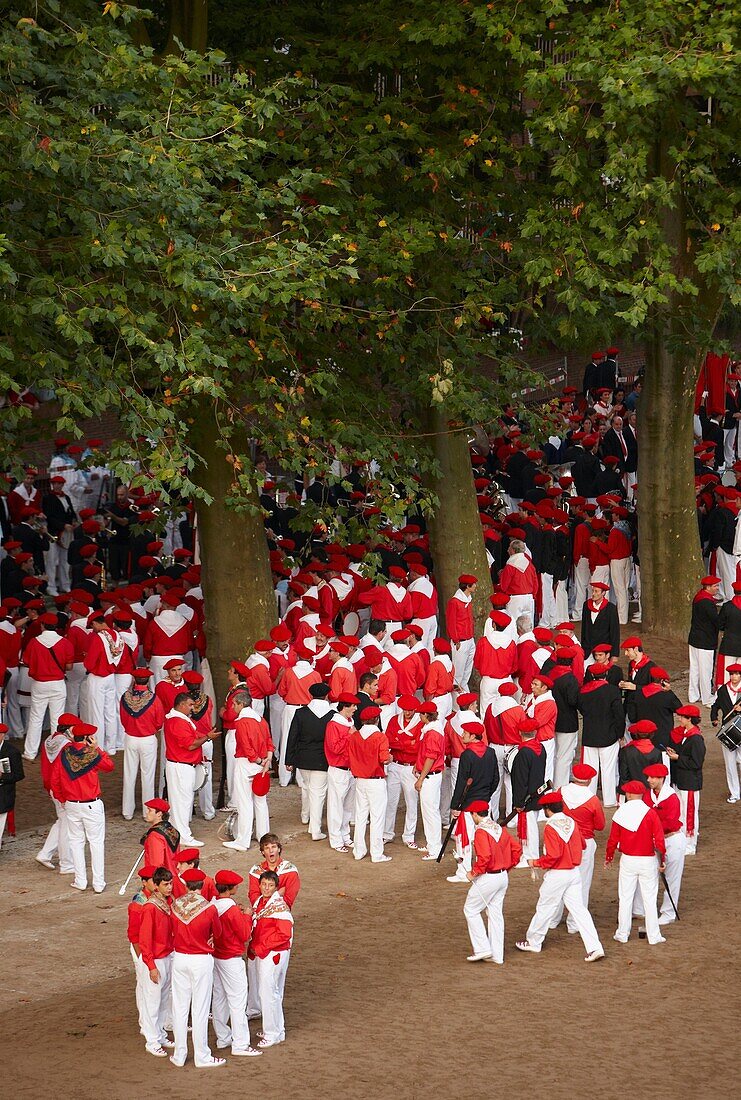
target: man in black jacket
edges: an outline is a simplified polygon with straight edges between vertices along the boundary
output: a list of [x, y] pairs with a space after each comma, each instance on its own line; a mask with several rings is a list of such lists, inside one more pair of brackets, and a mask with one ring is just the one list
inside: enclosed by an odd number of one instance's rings
[[681, 701], [671, 689], [669, 673], [664, 668], [654, 665], [650, 671], [651, 682], [635, 692], [635, 721], [647, 720], [656, 724], [656, 732], [653, 737], [653, 741], [656, 746], [663, 749], [667, 745], [674, 723], [674, 715], [682, 705]]
[[555, 729], [554, 789], [559, 789], [569, 782], [571, 766], [577, 748], [579, 722], [578, 713], [579, 683], [572, 670], [573, 650], [564, 647], [555, 650], [555, 666], [550, 673], [553, 683], [552, 694], [557, 706], [557, 715]]
[[654, 745], [652, 738], [656, 732], [656, 725], [652, 722], [644, 720], [631, 724], [628, 729], [632, 739], [627, 745], [620, 748], [618, 756], [619, 785], [621, 789], [625, 783], [631, 780], [636, 780], [644, 784], [648, 791], [649, 786], [643, 768], [662, 762], [662, 751]]
[[539, 837], [537, 821], [537, 806], [534, 796], [545, 782], [546, 755], [542, 743], [536, 740], [537, 723], [532, 719], [523, 719], [518, 727], [522, 743], [513, 759], [510, 757], [509, 769], [511, 774], [513, 807], [518, 810], [517, 823], [517, 835], [522, 844], [523, 852], [519, 866], [526, 866], [526, 860], [537, 858], [539, 853]]
[[589, 656], [597, 644], [610, 643], [612, 656], [617, 657], [620, 651], [620, 629], [618, 615], [616, 606], [608, 601], [606, 596], [609, 586], [602, 582], [592, 582], [591, 587], [591, 598], [585, 602], [582, 614], [581, 644], [585, 657]]
[[7, 739], [8, 727], [4, 724], [0, 724], [0, 848], [8, 814], [14, 810], [15, 805], [16, 783], [24, 779], [24, 772], [21, 754], [17, 747]]
[[301, 819], [308, 825], [312, 839], [316, 841], [326, 839], [326, 834], [322, 832], [322, 819], [328, 784], [327, 774], [328, 764], [324, 750], [324, 741], [327, 725], [336, 713], [328, 702], [329, 684], [319, 683], [311, 686], [309, 690], [312, 697], [312, 702], [299, 708], [293, 717], [289, 731], [285, 760], [288, 769], [298, 769], [302, 795]]
[[448, 877], [448, 882], [469, 882], [468, 874], [472, 866], [472, 844], [475, 825], [469, 809], [471, 804], [484, 801], [488, 804], [499, 783], [499, 768], [495, 752], [486, 742], [484, 725], [472, 714], [461, 724], [459, 736], [464, 748], [460, 756], [456, 781], [451, 800], [451, 817], [457, 819], [463, 816], [463, 821], [455, 830], [457, 855], [459, 862], [456, 874]]
[[582, 440], [583, 450], [575, 456], [571, 474], [577, 494], [589, 499], [596, 497], [596, 480], [600, 471], [600, 461], [597, 455], [597, 449], [600, 437], [596, 434], [590, 434]]
[[[582, 762], [594, 768], [597, 773], [601, 773], [601, 782], [603, 801], [605, 808], [617, 805], [616, 790], [616, 780], [619, 743], [624, 731], [624, 715], [619, 688], [603, 678], [584, 684], [579, 694], [578, 708], [583, 717], [582, 736]], [[591, 792], [596, 793], [597, 781], [595, 777]]]
[[[727, 681], [719, 687], [710, 715], [712, 726], [716, 728], [732, 716], [738, 720], [741, 709], [741, 664], [734, 663], [726, 667]], [[739, 775], [741, 768], [741, 747], [734, 747], [722, 742], [722, 747], [729, 793], [728, 804], [736, 804], [741, 798], [741, 785]]]
[[703, 706], [711, 706], [714, 698], [713, 667], [719, 629], [719, 615], [716, 603], [720, 589], [720, 578], [709, 574], [701, 582], [701, 588], [694, 597], [691, 612], [691, 623], [688, 637], [689, 657], [689, 676], [688, 697], [690, 704], [702, 700]]
[[734, 598], [726, 602], [721, 606], [718, 619], [718, 628], [722, 636], [718, 651], [715, 682], [722, 684], [727, 677], [729, 666], [741, 662], [741, 584], [734, 583], [733, 588]]
[[705, 741], [699, 729], [700, 713], [696, 706], [684, 705], [675, 712], [679, 725], [672, 731], [666, 751], [670, 760], [671, 780], [681, 803], [681, 815], [687, 838], [686, 855], [696, 854], [699, 833], [699, 814], [700, 794], [703, 784], [703, 765], [706, 753]]
[[65, 479], [60, 475], [50, 478], [51, 492], [43, 496], [42, 506], [49, 538], [49, 547], [44, 556], [45, 562], [45, 570], [48, 580], [48, 594], [53, 596], [61, 592], [69, 591], [70, 585], [67, 550], [72, 540], [74, 526], [77, 522], [77, 516], [70, 497], [64, 491]]
[[628, 659], [628, 678], [618, 685], [625, 693], [624, 699], [627, 721], [636, 722], [636, 692], [651, 682], [651, 669], [655, 666], [655, 662], [644, 653], [641, 639], [636, 636], [632, 636], [624, 641], [622, 645], [623, 652]]

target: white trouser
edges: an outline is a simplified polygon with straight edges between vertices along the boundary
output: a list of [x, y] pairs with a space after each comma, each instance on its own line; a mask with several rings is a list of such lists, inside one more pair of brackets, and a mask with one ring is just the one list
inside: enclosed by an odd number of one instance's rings
[[582, 557], [576, 564], [574, 568], [574, 601], [572, 609], [571, 619], [576, 621], [580, 620], [582, 616], [583, 606], [587, 596], [590, 574], [589, 563], [588, 558]]
[[234, 772], [236, 757], [236, 734], [233, 729], [225, 732], [224, 737], [224, 749], [226, 761], [227, 788], [228, 796], [227, 804], [229, 808], [235, 809], [234, 793], [235, 789], [234, 780]]
[[0, 849], [2, 846], [2, 841], [5, 829], [7, 818], [7, 812], [2, 812], [0, 815]]
[[629, 615], [629, 603], [628, 590], [632, 569], [632, 557], [625, 557], [611, 560], [609, 565], [610, 579], [615, 597], [619, 621], [621, 625], [627, 624]]
[[555, 619], [554, 626], [569, 619], [569, 595], [566, 580], [559, 580], [556, 585], [555, 598]]
[[327, 771], [300, 769], [302, 784], [302, 799], [305, 793], [308, 802], [309, 820], [309, 832], [313, 838], [319, 838], [322, 831], [322, 822], [328, 785]]
[[219, 1046], [231, 1045], [233, 1050], [247, 1050], [251, 1044], [246, 1012], [248, 995], [247, 973], [245, 961], [241, 956], [227, 959], [214, 959], [212, 1014], [214, 1030]]
[[473, 669], [473, 661], [475, 650], [475, 642], [472, 638], [463, 641], [451, 644], [451, 651], [454, 674], [454, 682], [459, 687], [461, 692], [469, 692], [469, 682]]
[[423, 630], [423, 635], [421, 639], [423, 645], [432, 653], [433, 642], [437, 634], [438, 621], [436, 616], [422, 618], [414, 618], [413, 623]]
[[282, 740], [283, 722], [283, 718], [286, 704], [282, 697], [276, 693], [270, 696], [269, 715], [270, 713], [269, 723], [271, 732], [271, 736], [274, 746], [274, 756], [279, 757]]
[[74, 884], [83, 889], [87, 887], [87, 875], [85, 855], [85, 840], [89, 843], [90, 849], [93, 888], [98, 891], [102, 891], [106, 885], [104, 868], [105, 856], [105, 816], [103, 802], [99, 798], [90, 803], [77, 803], [69, 801], [65, 803], [70, 855], [75, 871]]
[[542, 742], [543, 749], [545, 754], [545, 781], [553, 782], [556, 751], [555, 736]]
[[56, 820], [49, 832], [42, 848], [39, 852], [37, 858], [44, 860], [51, 860], [55, 853], [58, 853], [59, 869], [60, 873], [68, 873], [75, 870], [70, 852], [67, 819], [65, 806], [51, 795], [56, 814]]
[[441, 823], [444, 828], [447, 828], [450, 822], [450, 815], [452, 795], [457, 779], [459, 764], [459, 757], [451, 757], [450, 761], [450, 765], [445, 767], [443, 771], [440, 789], [440, 805]]
[[355, 819], [353, 845], [355, 859], [362, 859], [367, 853], [365, 834], [367, 825], [370, 819], [370, 852], [372, 861], [376, 861], [383, 856], [383, 834], [387, 802], [387, 791], [385, 778], [355, 778], [355, 802], [354, 815]]
[[213, 763], [214, 741], [207, 741], [202, 747], [203, 760], [206, 776], [205, 782], [198, 791], [198, 804], [202, 815], [208, 820], [212, 819], [215, 815], [215, 809], [213, 799]]
[[653, 945], [662, 939], [658, 922], [657, 899], [659, 877], [657, 856], [641, 856], [621, 855], [618, 882], [618, 896], [619, 900], [617, 936], [626, 941], [630, 937], [636, 889], [640, 890], [648, 942]]
[[123, 695], [130, 687], [133, 679], [130, 673], [123, 674], [114, 674], [114, 680], [116, 699], [116, 711], [117, 725], [116, 746], [117, 750], [123, 749], [126, 734], [121, 720], [120, 711], [120, 702]]
[[535, 623], [535, 596], [528, 594], [521, 594], [517, 595], [510, 595], [504, 612], [511, 617], [513, 623], [516, 623], [517, 618], [522, 615], [527, 615]]
[[147, 817], [143, 805], [154, 797], [154, 793], [157, 757], [157, 734], [141, 737], [137, 737], [126, 734], [124, 744], [124, 754], [122, 812], [124, 818], [131, 819], [135, 812], [135, 790], [138, 772], [141, 771], [141, 788], [143, 816]]
[[571, 767], [576, 750], [578, 739], [578, 730], [571, 732], [555, 732], [555, 755], [553, 777], [553, 783], [554, 789], [559, 789], [570, 781]]
[[190, 822], [192, 814], [195, 785], [195, 767], [185, 763], [178, 763], [167, 760], [165, 767], [167, 786], [167, 795], [170, 806], [170, 821], [180, 834], [181, 846], [186, 847], [194, 839], [191, 831]]
[[565, 906], [574, 921], [588, 954], [601, 949], [601, 944], [592, 918], [582, 899], [582, 888], [579, 867], [568, 870], [549, 870], [544, 875], [535, 912], [528, 928], [526, 939], [532, 945], [540, 948], [561, 905]]
[[604, 807], [611, 807], [617, 804], [616, 792], [617, 780], [617, 764], [619, 749], [619, 741], [614, 744], [603, 748], [598, 748], [583, 746], [582, 751], [583, 763], [589, 765], [597, 771], [597, 775], [590, 781], [589, 788], [592, 794], [596, 794], [598, 781], [601, 775], [602, 797]]
[[[497, 678], [486, 676], [482, 676], [480, 680], [480, 695], [479, 714], [485, 715], [490, 705], [499, 698], [499, 689], [501, 685], [507, 682], [511, 682], [511, 677]], [[475, 719], [474, 715], [470, 716]]]
[[405, 843], [413, 843], [416, 831], [418, 811], [418, 794], [414, 787], [416, 781], [411, 764], [403, 764], [392, 762], [388, 765], [387, 778], [387, 806], [385, 822], [385, 836], [392, 839], [395, 833], [395, 826], [397, 810], [402, 790], [404, 795], [405, 815], [402, 838]]
[[262, 765], [254, 763], [243, 757], [236, 758], [234, 776], [235, 786], [234, 799], [238, 817], [235, 841], [244, 848], [249, 848], [254, 824], [257, 840], [269, 831], [269, 818], [267, 796], [255, 796], [252, 789], [252, 778], [262, 772]]
[[168, 1038], [165, 1025], [170, 1015], [171, 997], [172, 954], [153, 961], [161, 978], [158, 983], [154, 983], [149, 976], [149, 972], [141, 958], [136, 959], [137, 974], [141, 975], [138, 985], [138, 1001], [140, 1026], [147, 1045], [156, 1046]]
[[436, 857], [439, 853], [442, 842], [442, 824], [440, 808], [440, 793], [442, 778], [442, 773], [430, 774], [423, 780], [419, 796], [426, 847], [429, 855]]
[[[475, 827], [475, 823], [471, 814], [464, 812], [458, 818], [453, 834], [455, 841], [456, 857], [458, 864], [456, 875], [458, 879], [468, 881], [467, 874], [472, 869], [473, 859], [473, 850], [472, 846]], [[458, 833], [458, 824], [462, 818], [468, 841], [464, 844], [462, 835]]]
[[50, 733], [55, 734], [59, 717], [63, 714], [66, 700], [66, 686], [64, 680], [52, 681], [37, 681], [30, 678], [31, 704], [28, 712], [24, 753], [34, 758], [38, 753], [41, 741], [44, 719], [48, 707], [50, 722]]
[[519, 866], [524, 866], [526, 861], [530, 859], [537, 859], [539, 855], [539, 833], [537, 819], [537, 811], [528, 811], [523, 814], [518, 814], [514, 820], [517, 825], [517, 834], [522, 847], [522, 854]]
[[168, 674], [165, 670], [164, 666], [171, 660], [176, 658], [186, 665], [186, 655], [174, 655], [156, 656], [152, 655], [149, 659], [148, 666], [151, 670], [153, 674], [152, 680], [149, 685], [154, 689], [158, 683], [168, 678]]
[[551, 627], [556, 625], [560, 620], [556, 618], [556, 604], [553, 579], [551, 574], [543, 573], [541, 576], [541, 611], [539, 619], [539, 624], [544, 627]]
[[739, 774], [741, 771], [741, 747], [731, 750], [722, 744], [722, 749], [724, 760], [729, 796], [737, 800], [741, 799], [741, 785], [739, 779]]
[[[454, 705], [453, 696], [452, 692], [434, 698], [431, 700], [436, 706], [439, 720], [444, 723], [446, 718], [454, 712]], [[421, 698], [421, 692], [417, 692], [418, 697]]]
[[[589, 908], [589, 898], [594, 868], [596, 845], [594, 838], [590, 838], [585, 841], [586, 846], [582, 855], [582, 861], [579, 867], [582, 897], [585, 907]], [[569, 932], [574, 933], [578, 930], [575, 922], [570, 913], [567, 918], [567, 928]], [[558, 912], [551, 927], [557, 927], [563, 916], [563, 903], [559, 908]]]
[[737, 559], [734, 554], [730, 554], [719, 548], [716, 554], [716, 562], [717, 574], [721, 579], [721, 595], [724, 602], [730, 601], [733, 597], [733, 585], [736, 579], [736, 567]]
[[[665, 838], [666, 848], [666, 865], [665, 876], [671, 897], [678, 910], [686, 851], [687, 839], [682, 830], [681, 830]], [[673, 907], [665, 888], [659, 912], [660, 923], [666, 923], [675, 919], [675, 913]]]
[[183, 1062], [187, 1056], [188, 1017], [190, 1013], [191, 1020], [195, 1067], [210, 1063], [212, 1056], [208, 1043], [208, 1018], [212, 992], [214, 961], [211, 954], [195, 955], [174, 952], [173, 957], [171, 985], [172, 993], [172, 1017], [175, 1045], [172, 1057]]
[[[675, 789], [680, 801], [681, 815], [687, 840], [686, 854], [695, 854], [699, 838], [700, 824], [699, 814], [700, 798], [701, 791], [690, 791]], [[693, 804], [693, 811], [690, 815], [690, 800]], [[695, 818], [692, 822], [688, 819], [691, 817]]]
[[[472, 883], [464, 904], [464, 913], [474, 954], [490, 954], [495, 963], [504, 964], [504, 928], [503, 905], [508, 886], [508, 872], [480, 874]], [[488, 921], [488, 932], [485, 926], [482, 914], [486, 910]]]
[[278, 769], [280, 786], [284, 787], [288, 785], [293, 773], [285, 766], [285, 756], [291, 724], [294, 716], [299, 707], [292, 704], [285, 704], [282, 722], [282, 733], [280, 742], [279, 765]]
[[17, 666], [8, 670], [10, 675], [3, 694], [3, 702], [5, 706], [5, 722], [9, 728], [10, 736], [14, 738], [24, 737], [24, 726], [23, 715], [18, 694], [19, 678], [19, 670]]
[[262, 1026], [263, 1038], [269, 1043], [276, 1043], [285, 1040], [285, 1024], [283, 1010], [283, 995], [286, 973], [291, 951], [271, 952], [264, 958], [255, 958], [255, 969], [262, 1015]]
[[505, 759], [505, 750], [506, 746], [502, 744], [491, 744], [490, 747], [494, 752], [496, 756], [499, 776], [497, 784], [492, 794], [490, 801], [490, 811], [491, 815], [495, 821], [499, 819], [499, 810], [501, 798], [501, 794], [505, 781], [506, 770], [504, 761]]
[[724, 429], [724, 463], [726, 467], [732, 467], [738, 457], [737, 453], [740, 441], [738, 439], [738, 421], [735, 426], [729, 429]]
[[703, 706], [710, 707], [715, 699], [715, 689], [713, 681], [713, 669], [715, 654], [715, 650], [703, 649], [689, 646], [689, 673], [688, 700], [691, 704], [701, 700]]
[[66, 685], [66, 694], [65, 711], [69, 713], [79, 714], [81, 686], [85, 678], [85, 670], [83, 662], [75, 662], [65, 675]]
[[327, 773], [327, 827], [330, 846], [334, 849], [351, 846], [350, 823], [353, 812], [355, 794], [353, 777], [349, 769], [330, 766]]
[[90, 722], [98, 727], [98, 742], [107, 753], [114, 755], [117, 749], [118, 727], [119, 721], [115, 679], [115, 675], [99, 676], [89, 673], [87, 677], [87, 708]]
[[50, 541], [49, 549], [44, 552], [44, 566], [48, 581], [47, 591], [49, 595], [55, 596], [60, 592], [68, 592], [70, 587], [69, 570], [67, 559], [67, 548], [56, 541]]

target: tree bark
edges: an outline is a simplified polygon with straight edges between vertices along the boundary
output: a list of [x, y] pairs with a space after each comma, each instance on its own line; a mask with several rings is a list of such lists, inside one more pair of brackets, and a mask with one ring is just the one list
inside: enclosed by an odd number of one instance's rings
[[485, 619], [490, 609], [489, 599], [492, 589], [481, 524], [479, 517], [466, 432], [451, 430], [443, 405], [430, 408], [426, 419], [431, 436], [431, 446], [440, 468], [439, 477], [429, 480], [429, 487], [438, 495], [439, 505], [429, 522], [430, 544], [441, 607], [441, 622], [444, 622], [444, 606], [458, 587], [458, 577], [463, 573], [472, 573], [478, 577], [479, 583], [474, 594], [473, 609], [477, 631], [482, 631]]
[[207, 47], [208, 29], [208, 0], [170, 0], [170, 14], [168, 40], [164, 52], [165, 54], [178, 53], [180, 49], [177, 43], [181, 43], [183, 47], [204, 53]]
[[[212, 504], [197, 501], [198, 533], [202, 557], [202, 586], [205, 600], [208, 655], [218, 700], [222, 700], [227, 692], [226, 670], [231, 659], [243, 659], [248, 649], [258, 639], [266, 636], [278, 619], [264, 525], [256, 492], [249, 503], [257, 509], [254, 513], [237, 513], [227, 507], [225, 501], [233, 489], [234, 471], [220, 438], [213, 407], [204, 402], [194, 420], [192, 439], [194, 448], [203, 460], [195, 475], [195, 480], [213, 499]], [[247, 453], [246, 445], [233, 439], [231, 444], [236, 452]]]

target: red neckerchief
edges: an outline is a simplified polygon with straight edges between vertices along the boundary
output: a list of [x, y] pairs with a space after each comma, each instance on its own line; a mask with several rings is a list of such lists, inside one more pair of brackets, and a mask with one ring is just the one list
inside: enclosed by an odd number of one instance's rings
[[649, 736], [645, 738], [638, 738], [633, 741], [632, 744], [639, 752], [647, 754], [654, 750], [654, 746]]
[[637, 661], [629, 661], [629, 673], [632, 674], [644, 666], [644, 664], [648, 663], [649, 659], [644, 653]]
[[537, 756], [539, 756], [543, 750], [542, 747], [542, 743], [536, 740], [522, 742], [521, 749], [530, 749]]
[[478, 740], [469, 743], [464, 747], [464, 751], [469, 750], [475, 753], [479, 757], [483, 757], [488, 749], [488, 744], [486, 744], [482, 741]]
[[732, 598], [731, 602], [738, 608], [741, 610], [741, 595], [737, 595]]
[[595, 606], [592, 599], [588, 599], [587, 602], [587, 606], [591, 614], [592, 613], [598, 613], [608, 604], [608, 600], [603, 600], [598, 607]]
[[645, 697], [650, 697], [664, 690], [660, 685], [656, 684], [648, 684], [641, 689]]
[[714, 599], [707, 590], [703, 588], [694, 596], [693, 601], [693, 605], [703, 600], [712, 600]]
[[607, 680], [604, 678], [598, 678], [590, 681], [584, 684], [580, 693], [584, 694], [595, 690], [608, 684]]

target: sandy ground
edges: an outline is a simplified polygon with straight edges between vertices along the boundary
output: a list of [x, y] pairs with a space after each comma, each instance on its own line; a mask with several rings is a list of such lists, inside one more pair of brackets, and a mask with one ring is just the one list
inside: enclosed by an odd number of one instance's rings
[[[739, 1009], [738, 951], [741, 945], [739, 845], [741, 806], [728, 807], [720, 746], [704, 721], [708, 750], [699, 853], [687, 861], [679, 922], [667, 928], [667, 944], [651, 948], [635, 934], [626, 947], [613, 942], [617, 909], [617, 872], [603, 870], [599, 845], [591, 908], [608, 957], [593, 967], [584, 963], [581, 941], [561, 929], [550, 934], [540, 957], [517, 953], [513, 942], [525, 933], [538, 891], [527, 871], [513, 872], [505, 905], [507, 951], [504, 968], [465, 963], [470, 947], [461, 910], [467, 889], [446, 883], [453, 859], [431, 866], [397, 842], [386, 847], [394, 864], [376, 865], [333, 853], [300, 830], [297, 789], [273, 790], [270, 798], [271, 824], [286, 840], [286, 854], [300, 867], [303, 887], [295, 909], [296, 935], [286, 989], [287, 1042], [256, 1059], [236, 1060], [210, 1073], [188, 1066], [179, 1070], [146, 1054], [136, 1021], [133, 974], [125, 936], [127, 900], [117, 892], [136, 855], [143, 825], [120, 818], [120, 768], [103, 782], [108, 815], [107, 860], [108, 891], [101, 895], [72, 892], [68, 879], [39, 866], [33, 859], [53, 815], [33, 763], [19, 792], [18, 837], [4, 844], [1, 855], [3, 1003], [0, 1021], [3, 1072], [12, 1096], [129, 1099], [148, 1091], [164, 1100], [202, 1094], [206, 1090], [277, 1092], [297, 1098], [430, 1097], [501, 1094], [516, 1100], [543, 1092], [551, 1098], [710, 1096], [731, 1095], [737, 1085], [735, 1038]], [[244, 872], [254, 859], [223, 850], [216, 836], [218, 821], [196, 824], [195, 833], [207, 842], [202, 861], [210, 874], [227, 865]], [[646, 649], [670, 668], [679, 696], [686, 697], [686, 650], [652, 639]]]

